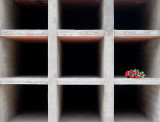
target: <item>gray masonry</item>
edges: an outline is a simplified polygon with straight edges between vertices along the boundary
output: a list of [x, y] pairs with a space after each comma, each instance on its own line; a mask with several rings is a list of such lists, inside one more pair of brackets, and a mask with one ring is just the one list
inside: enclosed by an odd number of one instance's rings
[[[160, 31], [160, 0], [72, 0], [0, 0], [0, 122], [160, 122]], [[147, 77], [142, 79], [129, 79], [124, 77], [125, 71], [136, 68], [144, 71]]]

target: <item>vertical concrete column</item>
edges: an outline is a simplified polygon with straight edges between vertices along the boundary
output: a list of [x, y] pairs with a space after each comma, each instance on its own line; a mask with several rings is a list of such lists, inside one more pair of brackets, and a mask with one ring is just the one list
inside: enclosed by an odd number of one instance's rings
[[104, 91], [104, 104], [103, 102], [104, 108], [104, 114], [103, 121], [106, 122], [113, 122], [114, 120], [114, 0], [103, 0], [102, 7], [102, 28], [105, 32], [104, 41], [104, 45], [103, 62], [103, 76], [105, 80]]
[[59, 117], [58, 110], [59, 112], [58, 103], [58, 96], [57, 79], [58, 74], [57, 73], [57, 40], [58, 42], [57, 38], [58, 20], [58, 0], [48, 0], [48, 122], [57, 122], [59, 121]]

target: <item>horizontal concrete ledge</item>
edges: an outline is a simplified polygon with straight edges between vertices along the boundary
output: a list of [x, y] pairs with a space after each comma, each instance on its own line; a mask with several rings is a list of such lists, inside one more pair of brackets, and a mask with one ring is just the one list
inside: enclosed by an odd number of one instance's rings
[[20, 42], [31, 43], [47, 43], [48, 41], [48, 30], [1, 30], [1, 34], [0, 36], [6, 38]]
[[120, 78], [116, 77], [118, 78], [114, 78], [114, 84], [117, 85], [160, 85], [160, 78], [143, 78], [135, 79], [137, 78], [132, 78], [118, 77]]
[[77, 42], [86, 43], [84, 42], [88, 43], [93, 42], [97, 42], [101, 41], [104, 37], [105, 34], [103, 30], [58, 30], [58, 39], [62, 42], [73, 42], [71, 43], [75, 42], [73, 43]]
[[[1, 77], [0, 80], [0, 84], [20, 84], [24, 85], [22, 84], [39, 85], [48, 85], [48, 78], [46, 77]], [[76, 77], [78, 78], [57, 78], [57, 84], [60, 85], [104, 85], [104, 78], [80, 78]]]
[[[48, 85], [48, 78], [46, 77], [1, 77], [0, 80], [0, 84], [17, 84], [21, 85], [25, 84], [36, 85]], [[105, 83], [105, 82], [104, 78], [96, 78], [75, 77], [71, 78], [64, 77], [66, 78], [57, 78], [57, 84], [60, 85], [104, 85]], [[118, 77], [114, 78], [114, 84], [117, 85], [160, 85], [160, 78], [138, 78], [140, 79], [130, 78], [121, 77]]]
[[104, 85], [105, 81], [104, 78], [58, 78], [57, 80], [57, 84], [60, 85]]
[[153, 39], [160, 38], [160, 30], [115, 30], [115, 38], [114, 36], [115, 43], [128, 43], [132, 42], [130, 43], [138, 42], [142, 42]]
[[38, 85], [47, 85], [48, 83], [48, 78], [46, 77], [1, 77], [0, 80], [0, 84], [23, 84], [21, 85], [26, 84], [28, 84], [35, 85], [33, 84]]
[[[103, 39], [104, 37], [104, 31], [102, 30], [58, 30], [57, 32], [57, 36], [60, 41], [65, 42], [86, 42], [88, 43], [93, 42], [97, 42]], [[19, 42], [32, 43], [47, 43], [48, 41], [48, 30], [2, 30], [0, 36], [6, 38], [13, 40], [15, 40]]]
[[[69, 42], [73, 43], [78, 42], [85, 43], [98, 42], [102, 40], [103, 40], [104, 36], [107, 35], [103, 30], [67, 30], [59, 29], [57, 32], [57, 36], [60, 41], [65, 42]], [[48, 41], [48, 30], [2, 30], [0, 36], [6, 38], [20, 42], [31, 43], [47, 43]], [[115, 30], [115, 43], [129, 43], [142, 42], [153, 39], [160, 38], [160, 30]]]

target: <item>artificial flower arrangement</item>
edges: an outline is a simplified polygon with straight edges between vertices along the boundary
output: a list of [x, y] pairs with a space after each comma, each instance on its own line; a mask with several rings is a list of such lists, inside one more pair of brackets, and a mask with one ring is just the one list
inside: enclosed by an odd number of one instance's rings
[[143, 71], [139, 71], [138, 69], [134, 69], [133, 71], [132, 69], [130, 70], [125, 72], [125, 76], [128, 78], [143, 78], [147, 75], [146, 74], [145, 75]]

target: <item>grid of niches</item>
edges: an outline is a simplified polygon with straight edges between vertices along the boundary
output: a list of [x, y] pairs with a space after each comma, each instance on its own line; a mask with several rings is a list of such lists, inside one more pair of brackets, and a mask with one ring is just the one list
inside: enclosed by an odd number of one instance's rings
[[[160, 1], [153, 0], [135, 1], [132, 3], [122, 2], [115, 0], [114, 17], [114, 28], [116, 29], [115, 33], [114, 58], [114, 74], [115, 78], [114, 79], [115, 84], [114, 89], [114, 107], [115, 115], [114, 117], [116, 122], [121, 121], [141, 121], [145, 122], [150, 121], [160, 121], [158, 118], [159, 114], [159, 110], [156, 109], [159, 105], [158, 99], [160, 95], [158, 93], [160, 89], [159, 86], [159, 72], [158, 70], [159, 60], [157, 56], [160, 52], [158, 50], [159, 46], [154, 46], [159, 44], [159, 31], [160, 29], [158, 24], [160, 21], [156, 16], [160, 13], [155, 11], [160, 6], [156, 3]], [[124, 77], [124, 73], [128, 70], [135, 68], [145, 72], [147, 78], [137, 79], [128, 79]]]
[[22, 122], [26, 121], [31, 122], [39, 121], [48, 122], [48, 88], [47, 84], [48, 80], [47, 75], [48, 77], [48, 46], [47, 42], [48, 40], [45, 35], [48, 28], [48, 4], [45, 3], [45, 1], [41, 2], [40, 7], [37, 0], [33, 1], [27, 0], [22, 1], [12, 0], [0, 0], [0, 61], [0, 122], [9, 122], [18, 121]]
[[103, 102], [104, 84], [105, 82], [103, 73], [104, 73], [103, 69], [104, 51], [104, 39], [105, 31], [102, 25], [103, 21], [102, 8], [102, 0], [85, 1], [84, 3], [80, 1], [70, 2], [65, 1], [67, 0], [63, 0], [59, 2], [59, 21], [58, 36], [57, 44], [58, 64], [58, 86], [60, 90], [60, 94], [57, 95], [60, 96], [60, 106], [59, 108], [61, 111], [59, 119], [60, 122], [67, 121], [84, 121], [82, 122], [90, 121], [94, 121], [99, 122], [103, 121], [103, 110], [102, 106]]
[[[159, 102], [159, 51], [159, 39], [160, 35], [159, 28], [159, 2], [158, 0], [150, 0], [136, 1], [132, 3], [124, 1], [114, 0], [97, 0], [87, 1], [48, 0], [37, 0], [31, 1], [27, 0], [21, 1], [11, 0], [0, 0], [0, 32], [1, 49], [0, 56], [0, 84], [0, 98], [2, 108], [0, 117], [0, 121], [4, 122], [21, 121], [58, 121], [91, 121], [93, 120], [98, 122], [102, 121], [111, 122], [115, 119], [115, 121], [158, 121], [159, 111]], [[123, 77], [125, 71], [131, 68], [137, 68], [146, 72], [148, 78], [142, 79], [127, 79]], [[52, 22], [56, 17], [58, 21], [56, 23]], [[50, 42], [47, 44], [47, 36]], [[49, 81], [47, 76], [49, 72]], [[49, 95], [47, 99], [47, 90]], [[58, 111], [54, 108], [57, 106]], [[55, 119], [59, 115], [59, 119]], [[47, 32], [47, 27], [50, 30]], [[115, 33], [115, 45], [114, 38]]]

